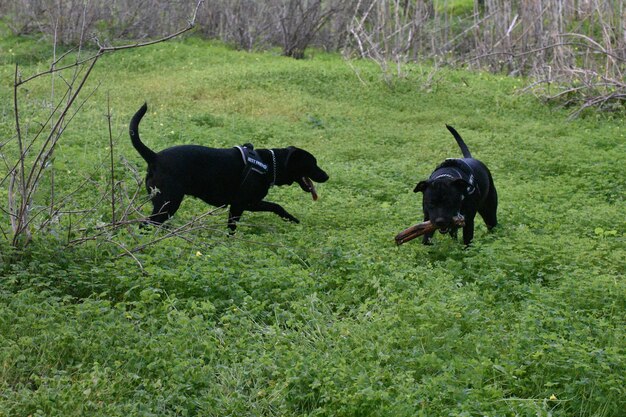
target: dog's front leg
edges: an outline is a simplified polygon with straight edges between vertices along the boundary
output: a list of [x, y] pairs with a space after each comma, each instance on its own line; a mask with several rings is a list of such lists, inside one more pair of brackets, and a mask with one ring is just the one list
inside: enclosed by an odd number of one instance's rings
[[236, 223], [239, 221], [244, 209], [238, 206], [234, 206], [232, 204], [229, 210], [228, 223], [228, 229], [229, 227], [231, 233], [234, 233], [236, 229]]
[[469, 247], [469, 245], [473, 239], [474, 233], [474, 220], [476, 212], [465, 216], [465, 225], [463, 228], [463, 240], [465, 245]]
[[152, 213], [149, 217], [148, 224], [154, 224], [159, 225], [163, 223], [173, 216], [179, 208], [183, 198], [182, 194], [165, 193], [160, 191], [153, 195], [151, 200], [153, 207]]
[[286, 211], [282, 206], [276, 203], [264, 201], [260, 201], [252, 204], [246, 207], [246, 210], [258, 212], [259, 211], [272, 212], [278, 215], [284, 219], [297, 223], [299, 223], [299, 220]]
[[[434, 231], [432, 231], [424, 234], [422, 239], [422, 243], [425, 245], [432, 245], [432, 238], [434, 234]], [[424, 210], [424, 222], [429, 221], [430, 219], [428, 214], [426, 210]]]

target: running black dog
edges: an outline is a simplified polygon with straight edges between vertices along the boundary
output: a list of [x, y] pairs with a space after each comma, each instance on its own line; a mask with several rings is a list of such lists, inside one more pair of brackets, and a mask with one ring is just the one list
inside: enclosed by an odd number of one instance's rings
[[[423, 204], [424, 220], [432, 222], [441, 233], [449, 233], [452, 237], [456, 238], [458, 228], [453, 221], [453, 216], [464, 215], [463, 240], [465, 245], [469, 245], [473, 238], [474, 232], [474, 219], [477, 212], [481, 215], [489, 230], [497, 225], [497, 194], [491, 173], [485, 164], [476, 159], [472, 158], [471, 153], [461, 137], [453, 127], [446, 125], [456, 140], [465, 158], [459, 159], [447, 159], [435, 169], [427, 181], [419, 181], [413, 192], [423, 192]], [[434, 231], [424, 235], [423, 244], [430, 244]]]
[[300, 221], [278, 204], [263, 200], [272, 185], [290, 185], [296, 181], [304, 191], [312, 194], [314, 201], [318, 198], [312, 181], [320, 183], [327, 181], [329, 177], [317, 164], [315, 157], [307, 151], [295, 147], [255, 150], [251, 144], [227, 149], [220, 149], [194, 145], [175, 146], [156, 153], [140, 141], [138, 126], [147, 109], [147, 104], [144, 104], [131, 119], [129, 131], [133, 146], [148, 164], [147, 176], [145, 181], [153, 206], [152, 213], [149, 218], [150, 223], [161, 224], [176, 213], [185, 195], [194, 196], [213, 206], [230, 206], [228, 226], [233, 232], [236, 228], [236, 223], [244, 211], [267, 211], [275, 213], [285, 219], [298, 223]]

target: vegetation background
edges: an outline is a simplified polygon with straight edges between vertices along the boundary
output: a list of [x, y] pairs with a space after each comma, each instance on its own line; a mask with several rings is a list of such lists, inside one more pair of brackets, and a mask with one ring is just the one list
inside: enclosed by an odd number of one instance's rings
[[[405, 28], [400, 14], [383, 24], [352, 25], [340, 43], [338, 10], [316, 32], [300, 60], [294, 60], [278, 40], [242, 48], [236, 41], [209, 41], [199, 36], [103, 55], [92, 70], [72, 111], [64, 117], [55, 112], [88, 69], [80, 60], [97, 52], [84, 30], [74, 39], [72, 29], [47, 31], [43, 17], [67, 5], [85, 29], [90, 3], [59, 2], [26, 19], [35, 2], [0, 3], [5, 18], [0, 30], [0, 201], [0, 416], [243, 415], [379, 416], [418, 415], [620, 416], [626, 407], [626, 303], [624, 223], [625, 114], [620, 95], [624, 67], [623, 26], [600, 18], [624, 13], [622, 2], [512, 2], [510, 11], [499, 2], [358, 2], [362, 16], [379, 19], [403, 5], [424, 6], [433, 28], [427, 47], [416, 54], [398, 54], [385, 30]], [[269, 199], [282, 203], [303, 222], [297, 226], [262, 213], [247, 214], [236, 236], [227, 238], [225, 213], [188, 198], [168, 228], [140, 231], [135, 223], [148, 213], [141, 183], [145, 165], [127, 139], [128, 120], [145, 99], [151, 107], [142, 124], [142, 138], [155, 150], [186, 142], [226, 148], [249, 141], [260, 147], [300, 146], [314, 153], [332, 179], [319, 187], [321, 199], [315, 203], [297, 187], [273, 188]], [[477, 62], [456, 49], [442, 50], [439, 28], [448, 27], [455, 46], [490, 6], [509, 14], [512, 20], [486, 19], [523, 32], [517, 7], [540, 7], [543, 23], [550, 22], [548, 12], [560, 4], [577, 12], [580, 25], [604, 51], [574, 54], [570, 83], [544, 85], [568, 107], [547, 106], [527, 89], [543, 78], [531, 69], [553, 67], [552, 74], [568, 74], [551, 65], [481, 66], [492, 71], [450, 67]], [[421, 198], [411, 191], [442, 159], [461, 155], [444, 124], [456, 126], [475, 155], [491, 167], [500, 195], [500, 226], [491, 234], [480, 224], [470, 249], [439, 235], [431, 248], [412, 242], [396, 248], [392, 236], [421, 219]], [[121, 32], [107, 19], [94, 21], [100, 44], [120, 44], [118, 38], [161, 36], [183, 26], [191, 4], [173, 2], [157, 14], [156, 3], [144, 2], [136, 10], [136, 31]], [[39, 180], [28, 201], [30, 239], [13, 240], [14, 202], [20, 187], [19, 166], [32, 164], [45, 139], [39, 132], [53, 131], [54, 147], [45, 149]], [[269, 2], [218, 2], [198, 8], [197, 30], [204, 35], [210, 26], [202, 21], [221, 7], [273, 5]], [[14, 90], [16, 63], [22, 80], [52, 67], [70, 68], [33, 79]], [[15, 107], [20, 115], [21, 136], [15, 133]], [[28, 139], [26, 152], [20, 152], [16, 138]], [[50, 120], [66, 120], [56, 132], [51, 125]], [[120, 15], [132, 10], [114, 1]], [[367, 39], [370, 47], [359, 49], [357, 40]], [[553, 48], [540, 49], [551, 60]]]

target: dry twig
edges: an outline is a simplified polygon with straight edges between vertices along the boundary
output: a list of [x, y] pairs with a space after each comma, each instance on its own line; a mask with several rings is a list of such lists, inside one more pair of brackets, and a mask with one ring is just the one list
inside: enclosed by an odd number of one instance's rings
[[[34, 196], [58, 142], [66, 128], [93, 91], [83, 101], [70, 116], [70, 112], [97, 62], [105, 54], [122, 50], [138, 48], [155, 44], [169, 40], [193, 29], [199, 8], [204, 0], [198, 0], [191, 18], [185, 27], [171, 34], [155, 40], [118, 46], [105, 46], [97, 42], [99, 49], [95, 54], [84, 59], [80, 59], [80, 45], [76, 62], [62, 67], [57, 66], [61, 59], [67, 56], [69, 51], [59, 57], [55, 56], [49, 69], [25, 78], [22, 77], [18, 63], [15, 67], [13, 91], [13, 102], [18, 159], [7, 174], [0, 182], [9, 181], [8, 207], [5, 211], [11, 220], [12, 238], [12, 246], [27, 245], [32, 239], [31, 226], [40, 215], [48, 211], [51, 217], [42, 222], [36, 230], [40, 230], [49, 224], [50, 219], [61, 212], [53, 195], [51, 197], [49, 210], [43, 210], [33, 211]], [[66, 82], [67, 88], [62, 100], [58, 102], [46, 121], [28, 144], [25, 140], [20, 117], [18, 97], [20, 87], [31, 81], [43, 76], [59, 74], [60, 78]], [[27, 161], [27, 155], [47, 124], [51, 123], [51, 129], [36, 152], [32, 161]], [[114, 179], [112, 175], [111, 182], [111, 207], [113, 211], [112, 221], [115, 222], [115, 210]], [[74, 73], [70, 80], [65, 80], [62, 76], [62, 72], [74, 68]], [[110, 111], [109, 113], [109, 136], [112, 153], [112, 140], [110, 126]], [[51, 90], [54, 98], [54, 82]], [[84, 32], [84, 22], [80, 31]], [[51, 184], [52, 194], [55, 185]], [[83, 72], [84, 65], [88, 66]], [[81, 33], [81, 46], [83, 37]], [[83, 20], [85, 11], [83, 8]]]

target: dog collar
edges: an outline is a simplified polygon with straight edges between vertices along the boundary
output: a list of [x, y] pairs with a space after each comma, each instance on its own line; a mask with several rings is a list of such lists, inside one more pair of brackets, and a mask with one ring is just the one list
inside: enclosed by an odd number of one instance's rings
[[[476, 191], [480, 196], [480, 190], [476, 181], [472, 167], [464, 160], [455, 158], [449, 158], [439, 165], [433, 174], [437, 173], [438, 175], [431, 177], [432, 180], [436, 180], [442, 178], [459, 179], [463, 179], [469, 184], [466, 189], [466, 193], [468, 196], [474, 194]], [[436, 173], [441, 170], [442, 172]]]
[[277, 169], [275, 153], [274, 153], [273, 149], [270, 149], [269, 152], [271, 153], [273, 166], [273, 180], [271, 184], [269, 185], [271, 186], [275, 185], [277, 177]]
[[448, 178], [453, 179], [457, 178], [453, 176], [453, 175], [445, 173], [444, 173], [442, 174], [441, 174], [436, 177], [432, 178], [432, 180], [436, 180], [442, 178]]

